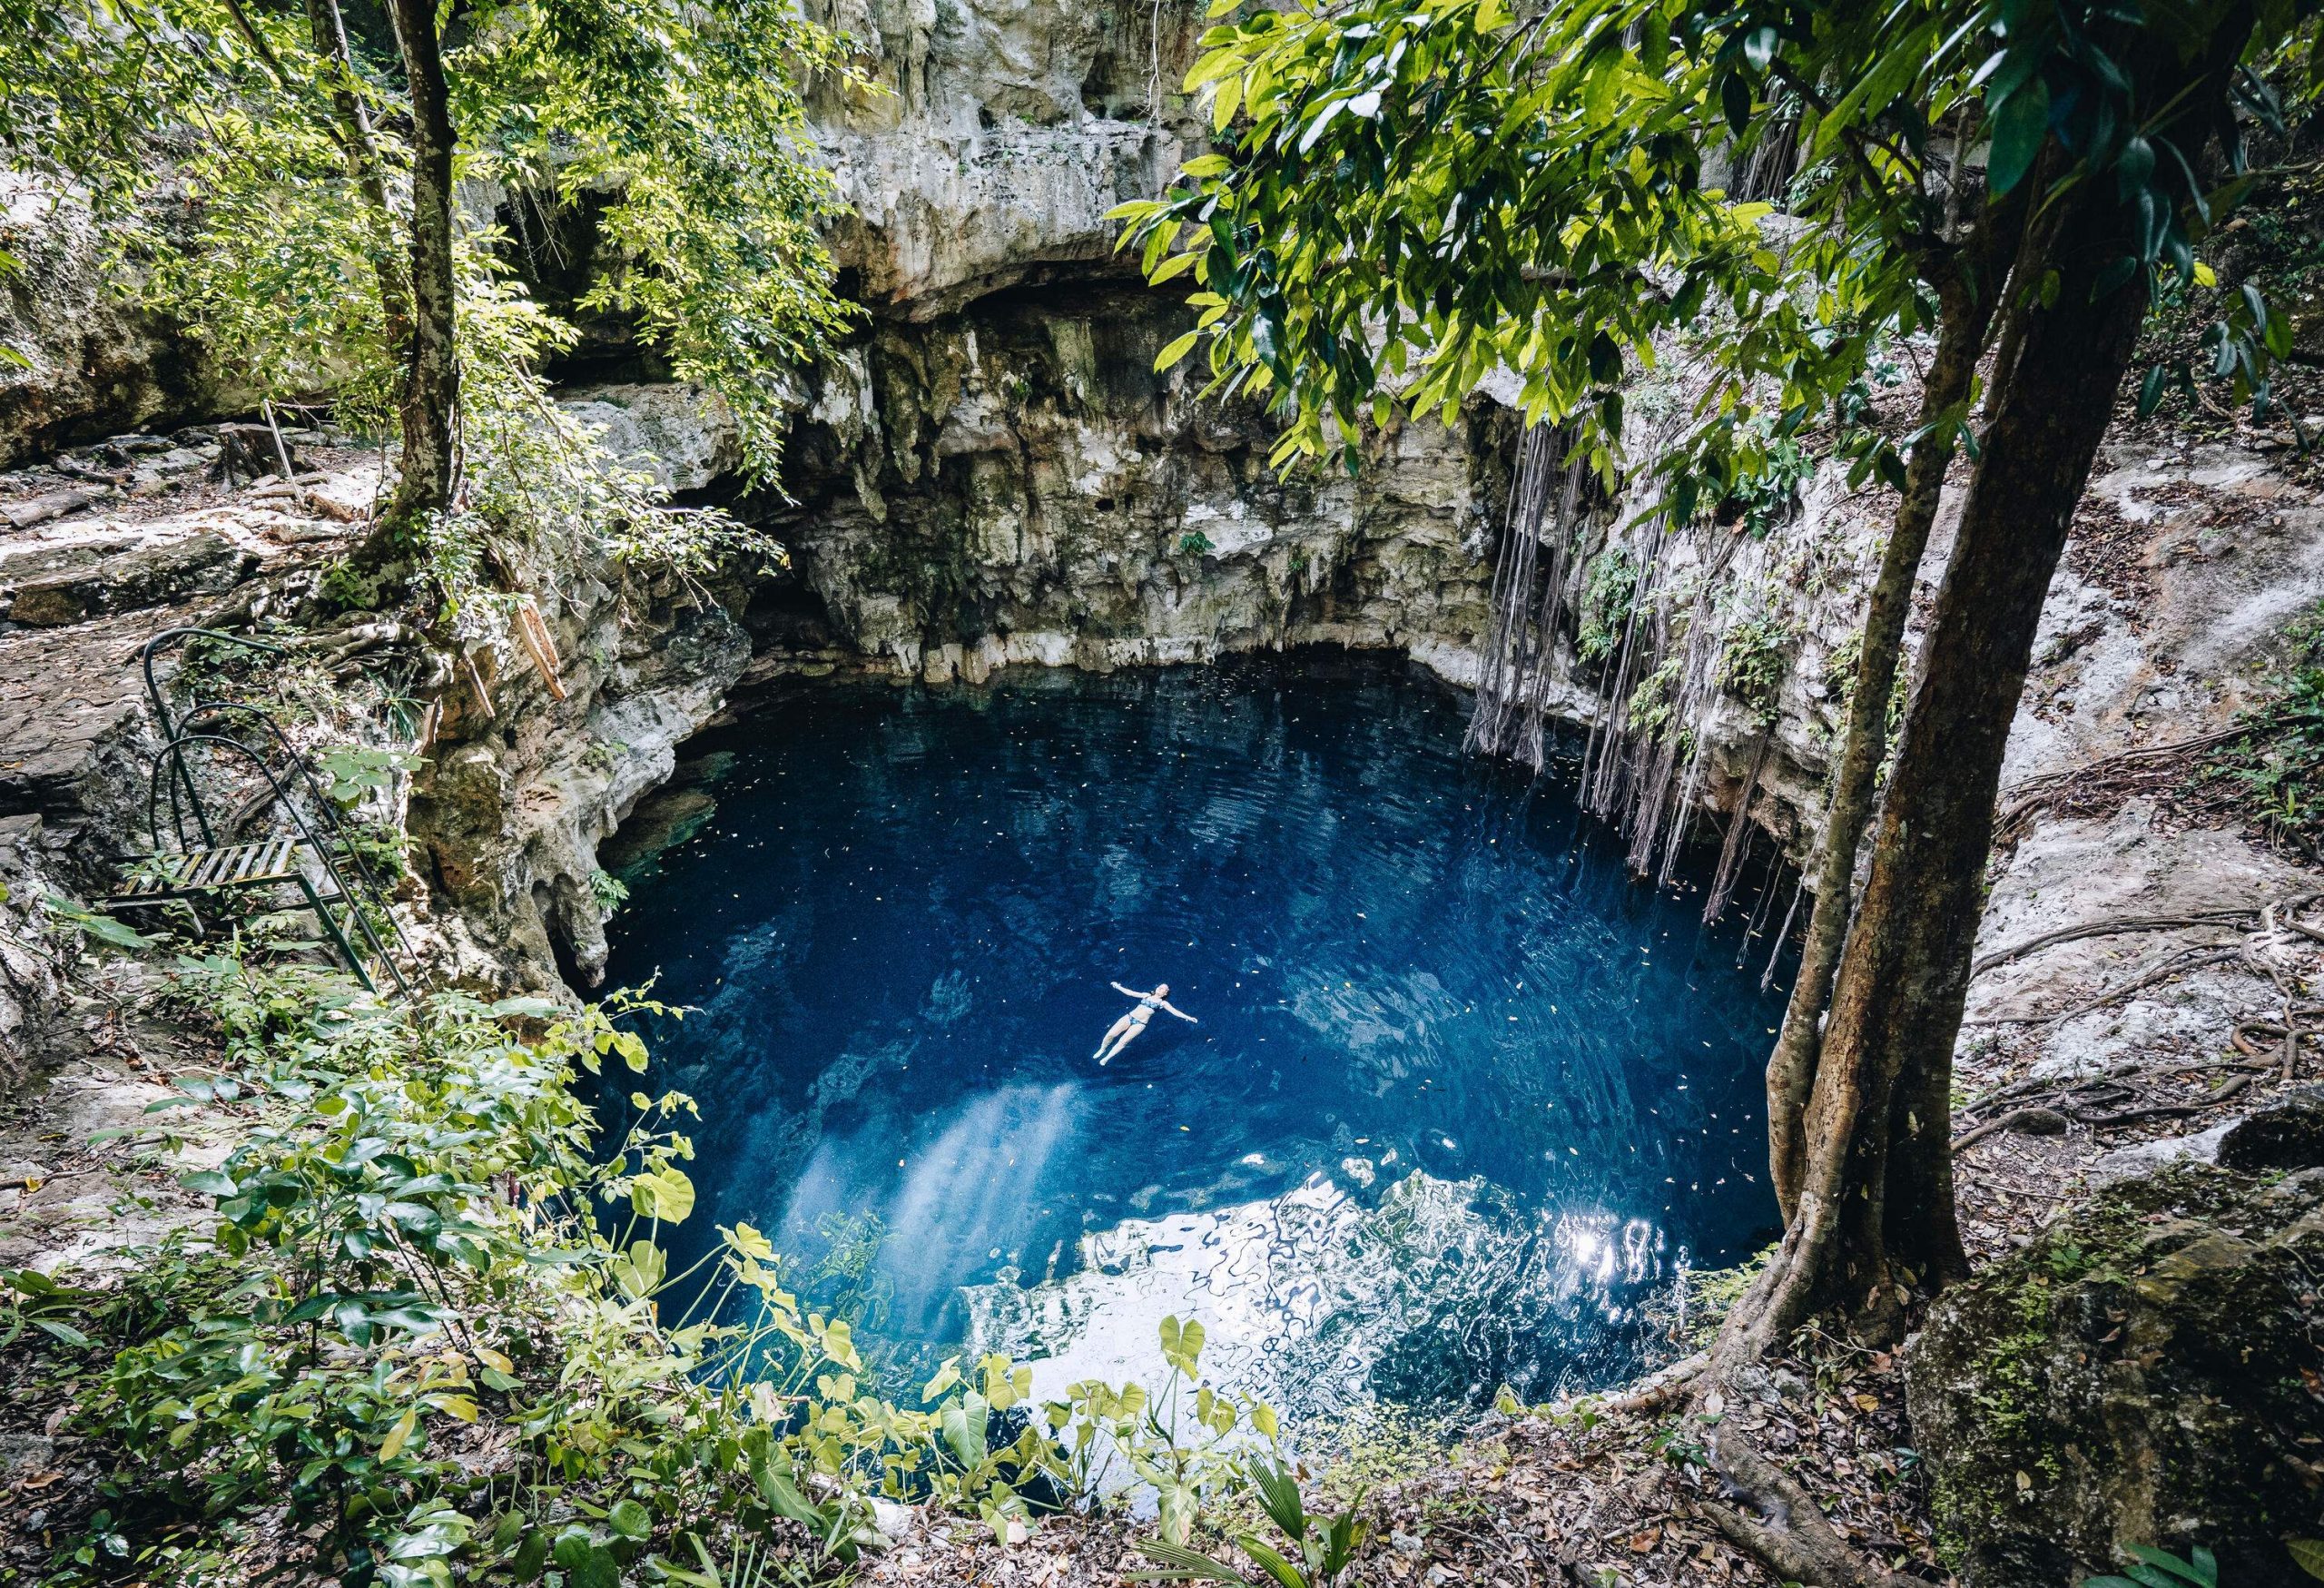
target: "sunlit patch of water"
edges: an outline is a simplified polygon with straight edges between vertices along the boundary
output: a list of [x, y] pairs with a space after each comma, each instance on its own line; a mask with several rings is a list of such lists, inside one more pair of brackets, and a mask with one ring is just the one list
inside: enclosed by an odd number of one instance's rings
[[1206, 1368], [1219, 1383], [1305, 1417], [1365, 1400], [1389, 1368], [1404, 1400], [1476, 1402], [1507, 1384], [1537, 1397], [1583, 1386], [1599, 1344], [1633, 1321], [1641, 1301], [1673, 1279], [1685, 1259], [1653, 1222], [1600, 1210], [1519, 1209], [1480, 1179], [1452, 1183], [1422, 1172], [1405, 1176], [1369, 1205], [1320, 1174], [1284, 1196], [1206, 1212], [1126, 1221], [1083, 1238], [1071, 1272], [1029, 1286], [1005, 1281], [968, 1287], [968, 1346], [1033, 1362], [1037, 1395], [1057, 1397], [1079, 1380], [1151, 1380], [1157, 1328], [1165, 1317], [1199, 1317], [1207, 1328]]

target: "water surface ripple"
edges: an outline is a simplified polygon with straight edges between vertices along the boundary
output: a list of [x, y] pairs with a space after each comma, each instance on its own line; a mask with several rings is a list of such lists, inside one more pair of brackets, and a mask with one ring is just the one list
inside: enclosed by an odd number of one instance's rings
[[[1461, 703], [1401, 671], [1348, 666], [1012, 676], [979, 690], [834, 686], [765, 713], [713, 745], [710, 819], [635, 874], [633, 901], [614, 924], [611, 976], [701, 1011], [655, 1032], [665, 1080], [699, 1097], [698, 1213], [674, 1243], [682, 1267], [722, 1223], [764, 1228], [809, 1287], [850, 1288], [903, 1371], [963, 1342], [1038, 1358], [1045, 1392], [1083, 1376], [1149, 1376], [1161, 1315], [1202, 1316], [1219, 1370], [1304, 1411], [1364, 1398], [1474, 1403], [1505, 1381], [1531, 1397], [1613, 1379], [1636, 1365], [1648, 1327], [1640, 1310], [1680, 1268], [1731, 1262], [1771, 1234], [1758, 1073], [1782, 996], [1758, 989], [1766, 941], [1743, 937], [1748, 891], [1722, 928], [1699, 925], [1699, 894], [1640, 889], [1552, 778], [1537, 784], [1462, 755]], [[1113, 981], [1169, 991], [1199, 1026], [1163, 1016], [1104, 1069], [1091, 1054], [1127, 1002]]]

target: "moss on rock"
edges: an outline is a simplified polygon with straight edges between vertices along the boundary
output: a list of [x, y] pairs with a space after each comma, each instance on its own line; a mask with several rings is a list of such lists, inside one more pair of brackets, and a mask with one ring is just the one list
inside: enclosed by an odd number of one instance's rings
[[2262, 1177], [2188, 1165], [2106, 1187], [2026, 1249], [1945, 1297], [1906, 1354], [1909, 1401], [1916, 1438], [1931, 1469], [1935, 1515], [1947, 1557], [1971, 1584], [2053, 1587], [2125, 1563], [2127, 1544], [2211, 1547], [2238, 1588], [2304, 1581], [2283, 1548], [2284, 1538], [2315, 1534], [2324, 1488], [2324, 1386], [2316, 1374], [2324, 1322], [2316, 1290], [2324, 1264], [2324, 1168]]

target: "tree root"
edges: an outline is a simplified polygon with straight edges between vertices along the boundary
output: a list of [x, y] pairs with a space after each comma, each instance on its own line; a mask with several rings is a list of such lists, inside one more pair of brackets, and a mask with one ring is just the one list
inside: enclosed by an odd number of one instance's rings
[[1951, 1150], [1956, 1155], [1989, 1136], [2002, 1131], [2014, 1130], [2027, 1134], [2062, 1134], [2072, 1123], [2067, 1116], [2052, 1108], [2036, 1105], [2017, 1108], [2006, 1114], [1975, 1126], [1953, 1141]]
[[2077, 786], [2142, 770], [2146, 764], [2213, 748], [2249, 736], [2253, 728], [2248, 724], [2182, 740], [2142, 747], [2100, 758], [2083, 766], [2031, 778], [2022, 784], [2011, 804], [1998, 814], [1992, 830], [1996, 849], [2013, 845], [2022, 835], [2034, 816]]
[[[2272, 1057], [2255, 1061], [2164, 1066], [2129, 1076], [2093, 1078], [2038, 1093], [2038, 1100], [2024, 1104], [1997, 1118], [1978, 1123], [1953, 1141], [1951, 1150], [1956, 1155], [1997, 1132], [2054, 1121], [2057, 1131], [2075, 1123], [2095, 1131], [2116, 1128], [2151, 1119], [2187, 1117], [2229, 1101], [2279, 1068]], [[2129, 1081], [2154, 1075], [2220, 1070], [2235, 1071], [2211, 1093], [2187, 1102], [2156, 1102]], [[2004, 1100], [2004, 1092], [1963, 1109], [1965, 1116]], [[2105, 1112], [2077, 1105], [2076, 1099], [2083, 1099]], [[2034, 1089], [2011, 1089], [2019, 1097], [2030, 1095]], [[2056, 1133], [2036, 1129], [2026, 1133]]]
[[2130, 917], [2072, 926], [2045, 933], [1974, 961], [1970, 971], [1972, 978], [2054, 944], [2093, 937], [2149, 931], [2228, 925], [2259, 916], [2257, 909], [2239, 909], [2185, 915]]
[[1608, 1410], [1619, 1415], [1644, 1415], [1690, 1396], [1713, 1360], [1709, 1353], [1701, 1351], [1659, 1369], [1634, 1385], [1627, 1394], [1605, 1402]]
[[2106, 1115], [2087, 1117], [2083, 1121], [2095, 1130], [2113, 1128], [2151, 1119], [2186, 1117], [2229, 1100], [2253, 1084], [2257, 1079], [2256, 1074], [2245, 1073], [2231, 1078], [2207, 1097], [2188, 1104], [2160, 1104], [2128, 1110]]
[[2159, 967], [2065, 1010], [2041, 1015], [1991, 1016], [1964, 1020], [1962, 1025], [2031, 1025], [2057, 1024], [2096, 1010], [2149, 986], [2189, 972], [2240, 959], [2243, 952], [2240, 947], [2200, 952], [2190, 952], [2175, 955]]
[[1707, 1444], [1730, 1504], [1702, 1502], [1703, 1512], [1731, 1542], [1763, 1559], [1785, 1580], [1821, 1588], [1921, 1588], [1919, 1580], [1895, 1573], [1865, 1557], [1843, 1539], [1804, 1488], [1758, 1451], [1731, 1422], [1722, 1419], [1708, 1426]]

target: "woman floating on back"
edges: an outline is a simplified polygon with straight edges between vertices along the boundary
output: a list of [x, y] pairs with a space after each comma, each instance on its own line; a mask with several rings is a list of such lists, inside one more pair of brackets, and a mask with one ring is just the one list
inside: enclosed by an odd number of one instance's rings
[[1155, 1010], [1158, 1008], [1189, 1023], [1200, 1023], [1196, 1019], [1177, 1009], [1167, 1001], [1168, 983], [1158, 983], [1151, 992], [1140, 991], [1112, 981], [1115, 991], [1138, 1001], [1137, 1006], [1120, 1017], [1109, 1029], [1095, 1055], [1101, 1067], [1107, 1064], [1145, 1030]]

